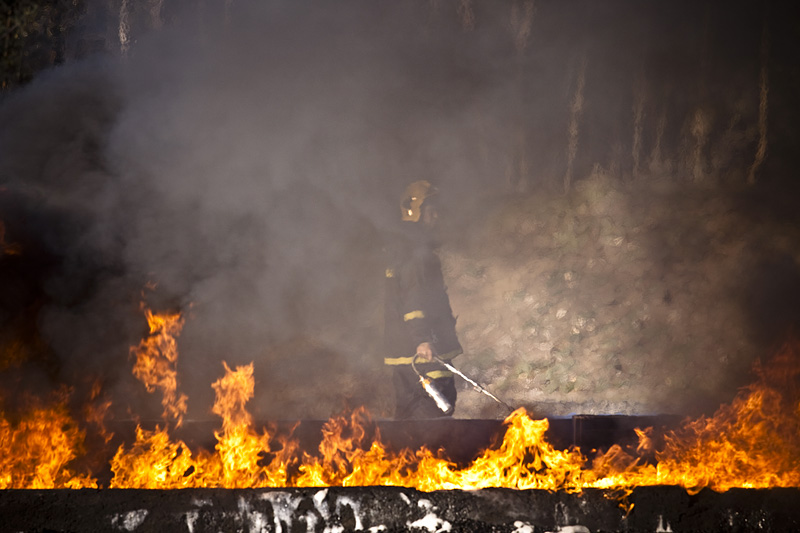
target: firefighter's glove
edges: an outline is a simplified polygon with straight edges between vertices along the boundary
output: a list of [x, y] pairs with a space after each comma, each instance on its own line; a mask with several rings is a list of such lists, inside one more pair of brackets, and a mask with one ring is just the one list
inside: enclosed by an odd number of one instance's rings
[[423, 342], [417, 346], [416, 352], [416, 356], [423, 360], [427, 362], [431, 362], [436, 352], [430, 342]]

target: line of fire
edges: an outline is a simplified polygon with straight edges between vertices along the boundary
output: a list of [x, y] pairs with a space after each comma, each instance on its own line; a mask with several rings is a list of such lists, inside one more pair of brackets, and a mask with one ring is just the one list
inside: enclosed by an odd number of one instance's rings
[[0, 531], [497, 532], [532, 533], [796, 531], [800, 528], [800, 234], [797, 123], [800, 118], [800, 10], [754, 0], [654, 3], [539, 0], [292, 1], [284, 0], [36, 0], [0, 6]]

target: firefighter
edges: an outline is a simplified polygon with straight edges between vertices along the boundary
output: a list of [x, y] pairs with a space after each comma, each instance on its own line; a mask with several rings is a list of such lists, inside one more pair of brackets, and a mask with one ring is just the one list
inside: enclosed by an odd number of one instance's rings
[[[454, 410], [457, 394], [452, 373], [433, 360], [434, 355], [448, 362], [463, 351], [455, 330], [456, 321], [452, 312], [444, 281], [440, 260], [435, 251], [437, 246], [433, 231], [438, 221], [437, 198], [438, 190], [426, 181], [416, 181], [408, 186], [402, 199], [400, 231], [389, 248], [386, 274], [385, 317], [385, 352], [384, 363], [392, 368], [396, 402], [395, 419], [450, 417]], [[433, 395], [426, 391], [420, 378], [425, 379], [425, 387], [434, 387]], [[438, 404], [433, 398], [438, 392], [445, 401]]]

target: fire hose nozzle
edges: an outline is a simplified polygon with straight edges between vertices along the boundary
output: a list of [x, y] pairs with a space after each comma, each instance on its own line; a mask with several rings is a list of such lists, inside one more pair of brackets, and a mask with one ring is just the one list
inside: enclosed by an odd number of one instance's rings
[[453, 407], [437, 388], [435, 387], [430, 379], [420, 376], [420, 382], [428, 395], [432, 397], [438, 407], [443, 413], [447, 414], [452, 413]]
[[418, 371], [415, 364], [416, 358], [420, 356], [418, 354], [413, 357], [411, 365], [413, 370], [417, 375], [423, 388], [428, 395], [433, 399], [437, 406], [446, 416], [453, 412], [454, 407], [441, 392], [436, 388], [431, 379], [424, 376]]

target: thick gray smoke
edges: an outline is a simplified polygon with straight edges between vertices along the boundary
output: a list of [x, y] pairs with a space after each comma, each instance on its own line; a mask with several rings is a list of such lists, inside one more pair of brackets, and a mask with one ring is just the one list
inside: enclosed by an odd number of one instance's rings
[[[414, 23], [420, 12], [385, 5], [343, 10], [322, 4], [309, 11], [291, 3], [260, 5], [241, 2], [228, 20], [200, 30], [190, 12], [174, 13], [175, 24], [160, 32], [141, 35], [127, 57], [94, 57], [56, 69], [7, 99], [2, 110], [2, 177], [6, 207], [18, 206], [18, 218], [7, 208], [4, 215], [10, 228], [24, 226], [48, 262], [30, 283], [42, 292], [35, 317], [42, 338], [52, 348], [54, 380], [102, 375], [127, 395], [136, 395], [136, 383], [130, 384], [128, 350], [144, 333], [138, 293], [156, 309], [181, 309], [189, 319], [181, 338], [181, 387], [188, 393], [195, 416], [204, 416], [212, 402], [210, 383], [222, 374], [222, 359], [233, 365], [256, 360], [256, 373], [262, 387], [288, 382], [308, 386], [321, 376], [332, 381], [374, 360], [379, 341], [381, 239], [396, 216], [396, 200], [406, 183], [413, 179], [466, 180], [472, 161], [455, 132], [470, 127], [471, 114], [454, 104], [469, 98], [469, 91], [447, 89], [455, 67], [443, 61], [453, 36], [461, 36], [457, 19], [440, 38]], [[352, 385], [343, 395], [364, 393]]]
[[[20, 388], [45, 389], [59, 383], [87, 385], [100, 375], [120, 412], [157, 416], [160, 402], [131, 377], [128, 349], [147, 333], [139, 300], [158, 310], [180, 309], [188, 319], [180, 339], [179, 386], [190, 398], [190, 417], [207, 418], [223, 359], [233, 366], [254, 361], [257, 382], [254, 412], [259, 417], [325, 416], [350, 404], [383, 408], [391, 399], [386, 382], [362, 377], [380, 375], [382, 248], [396, 223], [397, 199], [407, 182], [433, 179], [443, 192], [445, 229], [454, 237], [520, 193], [563, 191], [566, 169], [574, 182], [602, 173], [622, 182], [650, 177], [710, 183], [744, 181], [757, 140], [760, 7], [756, 2], [721, 8], [586, 2], [574, 10], [559, 2], [368, 2], [232, 1], [228, 12], [189, 0], [164, 3], [164, 26], [150, 30], [134, 25], [134, 40], [124, 57], [108, 39], [109, 54], [68, 61], [6, 97], [0, 108], [0, 210], [8, 242], [21, 245], [21, 255], [3, 257], [3, 318], [6, 346], [18, 340], [31, 352]], [[553, 235], [535, 235], [541, 248], [596, 234], [575, 215], [613, 197], [599, 194], [585, 206], [545, 207], [523, 215], [520, 227], [555, 228]], [[532, 267], [519, 276], [538, 276], [535, 309], [544, 323], [555, 290], [546, 279], [566, 279], [587, 265], [555, 263], [551, 271]], [[599, 212], [622, 212], [635, 220], [617, 234], [609, 216], [597, 222], [615, 246], [596, 242], [585, 250], [613, 248], [651, 222], [618, 201]], [[474, 368], [539, 391], [562, 378], [530, 383], [514, 374], [522, 366], [474, 357]], [[670, 248], [653, 237], [645, 263], [670, 263], [686, 245], [703, 258], [708, 243], [690, 244], [682, 232]], [[466, 264], [463, 297], [476, 324], [484, 319], [483, 303], [470, 300], [486, 266]], [[524, 337], [525, 358], [533, 361], [532, 347], [545, 346], [550, 365], [552, 338]], [[762, 309], [771, 309], [756, 278], [744, 293]], [[658, 298], [669, 304], [676, 289], [661, 277]], [[786, 258], [779, 272], [796, 284], [796, 263]], [[731, 17], [718, 29], [707, 21], [721, 11]], [[515, 285], [490, 296], [521, 293], [524, 279]], [[502, 337], [529, 335], [522, 327]]]

